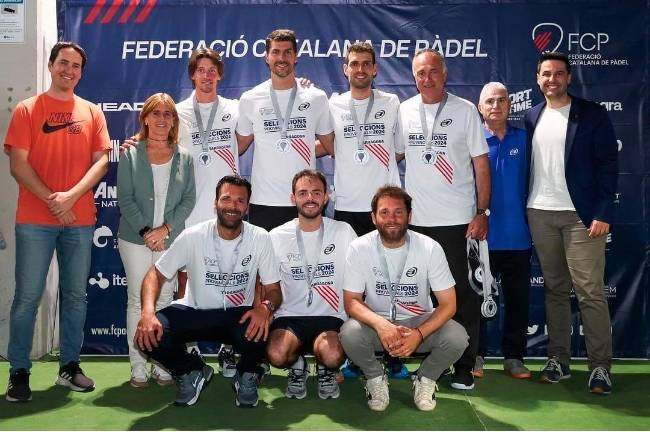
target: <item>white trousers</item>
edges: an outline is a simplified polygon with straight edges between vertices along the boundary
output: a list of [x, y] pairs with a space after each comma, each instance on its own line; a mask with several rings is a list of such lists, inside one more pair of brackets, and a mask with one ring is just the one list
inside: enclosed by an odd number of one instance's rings
[[[141, 315], [141, 288], [144, 276], [151, 267], [164, 252], [154, 252], [145, 246], [118, 239], [118, 248], [126, 274], [128, 299], [127, 304], [127, 336], [130, 362], [132, 371], [137, 369], [146, 368], [147, 359], [134, 344], [134, 338]], [[156, 311], [164, 308], [172, 302], [177, 283], [177, 279], [175, 275], [172, 280], [166, 281], [163, 285], [156, 306]]]

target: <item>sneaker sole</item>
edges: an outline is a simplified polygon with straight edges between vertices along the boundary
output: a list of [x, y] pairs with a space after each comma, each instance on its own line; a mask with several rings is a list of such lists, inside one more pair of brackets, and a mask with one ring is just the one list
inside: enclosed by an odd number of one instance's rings
[[330, 394], [322, 394], [319, 392], [318, 394], [319, 398], [323, 400], [332, 399], [338, 399], [340, 396], [340, 388], [337, 392]]
[[293, 399], [303, 400], [302, 399], [306, 398], [307, 394], [306, 390], [304, 393], [298, 394], [290, 394], [285, 392], [285, 396], [288, 398]]
[[244, 404], [239, 401], [237, 397], [237, 394], [236, 389], [234, 383], [230, 386], [235, 393], [235, 405], [240, 408], [252, 408], [257, 407], [259, 403], [259, 399], [257, 400], [252, 404]]
[[148, 381], [136, 381], [132, 379], [129, 381], [129, 385], [134, 388], [144, 388], [149, 387], [149, 385]]
[[232, 378], [235, 376], [236, 372], [236, 368], [234, 369], [221, 369], [221, 375], [226, 378]]
[[510, 376], [515, 379], [529, 379], [531, 378], [531, 374], [529, 373], [513, 373], [506, 371], [506, 373]]
[[470, 390], [474, 389], [474, 384], [473, 384], [469, 386], [466, 385], [461, 383], [452, 382], [451, 385], [451, 387], [457, 390]]
[[197, 402], [199, 397], [201, 393], [207, 386], [210, 382], [213, 376], [214, 371], [211, 367], [207, 367], [208, 371], [207, 376], [204, 376], [203, 380], [199, 383], [197, 392], [192, 399], [185, 403], [179, 403], [175, 401], [173, 405], [182, 407], [185, 406], [192, 406]]
[[85, 393], [90, 392], [92, 392], [95, 388], [94, 386], [86, 388], [82, 387], [79, 387], [73, 384], [69, 381], [61, 377], [59, 377], [56, 382], [55, 384], [67, 387], [73, 391]]
[[611, 389], [610, 391], [606, 391], [605, 389], [601, 388], [593, 388], [595, 389], [590, 389], [590, 392], [593, 394], [604, 395], [608, 395], [611, 393]]
[[563, 380], [571, 378], [571, 375], [569, 374], [561, 376], [558, 380], [551, 380], [546, 376], [542, 375], [541, 377], [540, 375], [540, 381], [551, 384], [556, 384]]
[[32, 396], [31, 395], [26, 399], [24, 399], [14, 398], [8, 395], [6, 395], [6, 399], [8, 402], [15, 403], [25, 403], [32, 400]]

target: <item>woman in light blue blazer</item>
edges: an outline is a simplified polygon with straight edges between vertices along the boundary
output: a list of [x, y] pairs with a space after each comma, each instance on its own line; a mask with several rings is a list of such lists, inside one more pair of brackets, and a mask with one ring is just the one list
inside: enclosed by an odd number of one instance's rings
[[[140, 291], [144, 275], [184, 228], [186, 219], [192, 210], [195, 202], [195, 188], [192, 156], [178, 146], [179, 120], [173, 99], [165, 93], [156, 93], [146, 100], [139, 117], [140, 129], [136, 137], [137, 144], [127, 149], [120, 157], [118, 168], [117, 192], [121, 215], [118, 236], [118, 248], [124, 267], [128, 283], [127, 326], [127, 336], [131, 369], [130, 385], [137, 388], [148, 386], [149, 374], [147, 370], [147, 360], [134, 344], [133, 340], [141, 313]], [[171, 303], [176, 286], [176, 279], [164, 283], [155, 310], [160, 310]], [[161, 385], [173, 384], [173, 380], [169, 373], [158, 365], [152, 365], [151, 376]]]

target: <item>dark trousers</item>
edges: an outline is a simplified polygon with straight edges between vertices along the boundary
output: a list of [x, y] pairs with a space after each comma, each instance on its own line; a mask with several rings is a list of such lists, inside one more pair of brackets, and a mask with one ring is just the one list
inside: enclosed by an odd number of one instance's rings
[[252, 308], [249, 306], [224, 309], [214, 309], [200, 310], [183, 305], [173, 304], [159, 311], [156, 315], [163, 327], [163, 335], [157, 347], [147, 354], [169, 370], [173, 376], [179, 376], [202, 368], [204, 363], [199, 356], [188, 353], [185, 343], [199, 340], [204, 341], [217, 341], [232, 345], [237, 352], [241, 354], [241, 359], [236, 368], [241, 372], [256, 372], [258, 364], [264, 359], [266, 342], [246, 341], [245, 333], [249, 320], [240, 325], [239, 321], [244, 313]]
[[291, 206], [287, 207], [283, 206], [268, 206], [264, 205], [250, 204], [248, 220], [251, 224], [261, 227], [269, 231], [276, 227], [281, 225], [297, 217], [297, 210], [295, 206]]
[[341, 221], [348, 223], [354, 230], [357, 236], [361, 236], [377, 229], [372, 221], [371, 212], [354, 212], [335, 210], [334, 215], [334, 220]]
[[[531, 249], [525, 250], [490, 251], [490, 268], [494, 277], [500, 274], [501, 284], [501, 293], [505, 309], [503, 313], [504, 321], [502, 335], [503, 335], [501, 348], [504, 359], [517, 359], [522, 360], [526, 353], [528, 317], [529, 313], [529, 300], [531, 265]], [[487, 355], [487, 321], [481, 316], [480, 331], [479, 354], [483, 356]]]
[[467, 243], [465, 236], [468, 224], [450, 226], [432, 227], [410, 226], [412, 230], [428, 236], [438, 242], [444, 250], [449, 267], [455, 282], [457, 310], [453, 319], [463, 326], [469, 336], [469, 344], [460, 358], [454, 365], [456, 370], [471, 371], [474, 365], [478, 349], [480, 306], [480, 297], [470, 288], [468, 277]]

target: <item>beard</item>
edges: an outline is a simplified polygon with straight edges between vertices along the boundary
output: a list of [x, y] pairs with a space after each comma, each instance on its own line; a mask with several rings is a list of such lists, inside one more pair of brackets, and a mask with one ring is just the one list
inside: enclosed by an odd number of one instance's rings
[[306, 209], [304, 205], [311, 204], [318, 204], [313, 202], [308, 202], [297, 208], [298, 214], [308, 219], [314, 219], [318, 217], [318, 216], [322, 214], [323, 210], [327, 204], [327, 201], [319, 206], [318, 209]]
[[244, 214], [240, 212], [238, 216], [232, 216], [226, 215], [226, 210], [224, 210], [217, 208], [217, 214], [218, 224], [223, 227], [229, 229], [236, 229], [241, 225], [244, 218]]
[[385, 240], [392, 243], [397, 242], [403, 238], [404, 238], [408, 229], [408, 225], [400, 225], [397, 229], [393, 228], [388, 229], [385, 225], [380, 225], [376, 226], [382, 240]]

